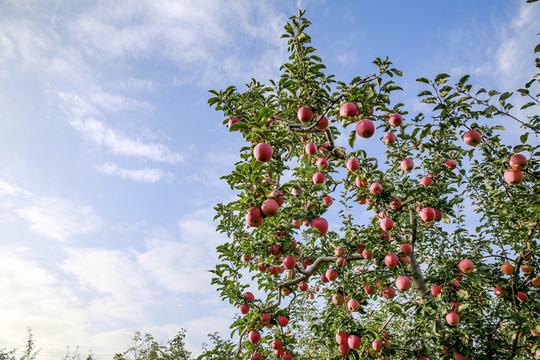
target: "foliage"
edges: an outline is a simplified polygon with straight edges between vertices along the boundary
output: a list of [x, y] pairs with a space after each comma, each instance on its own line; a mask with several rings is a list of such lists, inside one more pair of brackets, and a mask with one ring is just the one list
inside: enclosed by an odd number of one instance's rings
[[38, 357], [37, 356], [41, 350], [36, 348], [35, 341], [34, 337], [30, 328], [27, 328], [27, 330], [28, 336], [26, 345], [20, 360], [34, 360]]
[[[221, 298], [236, 306], [249, 305], [248, 313], [238, 315], [230, 326], [238, 344], [212, 337], [214, 345], [199, 358], [268, 358], [277, 357], [301, 359], [331, 359], [344, 358], [418, 359], [422, 357], [448, 359], [529, 359], [540, 346], [538, 321], [540, 292], [531, 281], [538, 278], [538, 244], [540, 221], [540, 173], [538, 136], [540, 132], [538, 81], [539, 73], [514, 93], [474, 88], [466, 75], [450, 86], [451, 77], [443, 72], [432, 79], [418, 78], [427, 87], [418, 96], [433, 109], [429, 114], [408, 115], [404, 104], [391, 104], [392, 93], [403, 89], [393, 81], [402, 75], [387, 58], [374, 60], [374, 73], [356, 77], [347, 83], [325, 73], [325, 68], [305, 30], [310, 24], [301, 11], [286, 24], [283, 37], [288, 41], [290, 56], [278, 80], [270, 80], [268, 86], [253, 79], [242, 93], [233, 86], [219, 91], [211, 90], [210, 105], [224, 114], [231, 131], [239, 131], [248, 144], [240, 149], [240, 158], [231, 173], [223, 177], [237, 195], [237, 200], [216, 206], [219, 231], [227, 235], [231, 241], [217, 248], [220, 262], [212, 272]], [[513, 185], [504, 180], [511, 155], [521, 153], [528, 159], [522, 183]], [[386, 144], [384, 155], [376, 150], [382, 146], [357, 127], [363, 117], [375, 123], [377, 138], [392, 131], [397, 141]], [[284, 200], [277, 215], [263, 217], [262, 224], [250, 222], [247, 214], [259, 212], [264, 200]], [[351, 350], [337, 344], [335, 336], [340, 330], [361, 337], [361, 348]], [[412, 290], [396, 291], [395, 298], [388, 295], [398, 276], [407, 276], [412, 282]], [[260, 143], [270, 144], [273, 151], [270, 161], [258, 161], [253, 150]], [[471, 130], [479, 132], [482, 141], [476, 146], [465, 145], [463, 136]], [[311, 121], [302, 122], [296, 114], [301, 107], [309, 107], [315, 115]], [[355, 103], [359, 114], [339, 113], [344, 103]], [[331, 220], [328, 233], [315, 224], [323, 216]], [[461, 321], [453, 327], [445, 320], [448, 313], [456, 313]], [[321, 281], [331, 267], [339, 274], [335, 281]], [[400, 162], [408, 158], [414, 161], [414, 171], [404, 171]], [[355, 298], [360, 304], [359, 311], [348, 311], [347, 302]], [[286, 272], [285, 256], [293, 256], [297, 264]], [[474, 271], [457, 267], [463, 259], [473, 262]], [[510, 263], [515, 269], [507, 276], [500, 270], [503, 263]], [[253, 301], [244, 295], [249, 286], [257, 288]], [[306, 153], [306, 144], [313, 143], [319, 151], [311, 155]], [[283, 315], [289, 318], [289, 325], [279, 326], [276, 320]], [[396, 124], [390, 114], [403, 114], [403, 124]], [[270, 348], [273, 340], [280, 339], [283, 351]], [[348, 160], [357, 158], [359, 167], [346, 169]], [[331, 297], [344, 296], [344, 305], [334, 305]], [[399, 257], [397, 266], [386, 260], [391, 253]], [[260, 342], [248, 338], [254, 331], [261, 334]], [[443, 288], [440, 295], [432, 295], [435, 284]], [[381, 341], [383, 349], [373, 350], [373, 341]], [[326, 169], [317, 166], [323, 157], [329, 164]], [[316, 173], [324, 174], [324, 182], [313, 180]], [[333, 205], [323, 202], [324, 197], [333, 195]], [[371, 189], [376, 182], [383, 187], [379, 193]], [[271, 315], [269, 324], [260, 319], [263, 314]], [[510, 101], [521, 102], [526, 100], [518, 110]], [[410, 244], [414, 251], [409, 254], [403, 244]], [[331, 124], [324, 130], [323, 117]], [[400, 197], [401, 206], [391, 204]], [[500, 287], [502, 293], [494, 294], [495, 287]], [[529, 295], [525, 303], [520, 293]], [[365, 287], [376, 290], [368, 295]]]
[[114, 356], [114, 360], [186, 360], [191, 359], [191, 354], [185, 347], [184, 339], [185, 337], [185, 330], [181, 329], [173, 339], [167, 341], [167, 345], [163, 345], [157, 342], [152, 335], [148, 334], [143, 335], [139, 332], [135, 333], [131, 340], [131, 346], [125, 351]]

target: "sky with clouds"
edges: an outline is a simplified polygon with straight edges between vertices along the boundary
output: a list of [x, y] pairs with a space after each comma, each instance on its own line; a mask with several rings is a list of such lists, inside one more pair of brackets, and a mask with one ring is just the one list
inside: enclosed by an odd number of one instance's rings
[[426, 110], [415, 98], [420, 89], [414, 78], [446, 72], [456, 77], [469, 73], [474, 84], [510, 91], [521, 86], [534, 73], [533, 48], [539, 41], [536, 36], [540, 7], [520, 1], [489, 0], [440, 2], [406, 1], [300, 1], [136, 0], [114, 1], [3, 0], [0, 5], [0, 289], [0, 347], [23, 348], [29, 326], [42, 350], [40, 359], [58, 359], [68, 346], [79, 345], [83, 354], [91, 348], [99, 360], [126, 349], [134, 331], [150, 332], [158, 339], [170, 338], [185, 327], [189, 349], [197, 353], [209, 332], [226, 330], [235, 310], [221, 303], [210, 283], [209, 269], [218, 261], [213, 249], [224, 240], [212, 222], [214, 204], [229, 201], [233, 195], [219, 177], [231, 170], [243, 140], [223, 127], [223, 116], [207, 107], [208, 90], [245, 84], [253, 77], [263, 82], [279, 76], [279, 66], [287, 59], [286, 42], [280, 38], [286, 20], [300, 8], [307, 10], [313, 44], [331, 72], [344, 81], [372, 72], [371, 60], [387, 56], [405, 73], [399, 84], [406, 90], [397, 97], [411, 113]]

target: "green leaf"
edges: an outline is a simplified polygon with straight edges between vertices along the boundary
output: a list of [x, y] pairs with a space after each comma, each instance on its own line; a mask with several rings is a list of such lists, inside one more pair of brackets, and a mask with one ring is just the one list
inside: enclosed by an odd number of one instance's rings
[[540, 44], [538, 44], [534, 49], [534, 53], [540, 52]]
[[440, 85], [447, 82], [449, 80], [445, 80], [451, 76], [445, 73], [440, 73], [442, 74], [438, 74], [435, 78], [435, 83], [438, 85]]
[[535, 103], [534, 102], [530, 102], [524, 105], [520, 108], [522, 110], [535, 105]]
[[524, 134], [520, 136], [520, 141], [524, 144], [526, 143], [528, 139], [529, 133], [524, 133]]
[[416, 96], [425, 96], [430, 95], [430, 96], [432, 95], [431, 91], [426, 90], [421, 92]]
[[425, 78], [419, 78], [417, 79], [416, 80], [416, 81], [424, 83], [429, 84], [429, 80]]
[[241, 122], [234, 123], [229, 129], [230, 131], [234, 131], [240, 129], [244, 129], [248, 128], [248, 124], [244, 122], [240, 121]]
[[313, 191], [322, 191], [320, 190], [328, 191], [328, 187], [324, 184], [315, 184], [313, 187]]
[[491, 97], [495, 95], [499, 94], [499, 92], [495, 90], [490, 90], [488, 93], [489, 96]]
[[354, 144], [356, 137], [356, 130], [353, 130], [349, 135], [348, 139], [348, 143], [351, 148], [355, 147], [354, 146]]
[[506, 129], [502, 126], [498, 125], [494, 126], [493, 125], [492, 129], [497, 130], [504, 130]]

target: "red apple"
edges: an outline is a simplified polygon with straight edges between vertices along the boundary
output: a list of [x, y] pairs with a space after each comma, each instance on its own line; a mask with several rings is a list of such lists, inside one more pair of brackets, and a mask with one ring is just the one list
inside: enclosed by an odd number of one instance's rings
[[320, 173], [321, 172], [317, 172], [313, 174], [312, 179], [313, 183], [316, 184], [321, 184], [325, 182], [325, 178], [324, 174]]
[[293, 360], [293, 355], [290, 353], [286, 353], [282, 356], [282, 360]]
[[341, 355], [348, 355], [350, 352], [350, 347], [347, 345], [340, 345], [339, 347], [339, 351]]
[[260, 319], [263, 323], [268, 324], [270, 323], [271, 319], [271, 318], [270, 314], [266, 313], [263, 313], [260, 317]]
[[260, 262], [259, 264], [258, 262], [258, 268], [260, 272], [265, 272], [266, 270], [266, 264], [264, 262]]
[[278, 339], [276, 339], [272, 341], [271, 345], [272, 349], [277, 350], [282, 348], [282, 342]]
[[329, 268], [325, 273], [326, 278], [330, 281], [334, 281], [338, 277], [338, 273], [333, 269]]
[[405, 291], [409, 290], [412, 284], [410, 278], [409, 278], [406, 276], [400, 276], [395, 280], [395, 284], [399, 291]]
[[248, 226], [253, 227], [259, 227], [262, 223], [263, 222], [262, 215], [261, 211], [259, 207], [253, 207], [249, 208], [245, 217], [246, 222]]
[[359, 336], [355, 335], [349, 335], [348, 338], [348, 346], [352, 349], [356, 349], [360, 348], [361, 344], [361, 339]]
[[521, 171], [522, 170], [526, 168], [527, 164], [527, 160], [525, 156], [521, 154], [515, 154], [510, 158], [509, 163], [512, 169]]
[[466, 259], [462, 260], [461, 260], [457, 266], [462, 273], [468, 274], [472, 273], [474, 269], [474, 265], [470, 260]]
[[325, 158], [319, 158], [318, 160], [317, 158], [316, 164], [318, 168], [318, 169], [323, 170], [327, 169], [329, 165], [329, 161]]
[[252, 330], [251, 332], [250, 330], [248, 337], [250, 342], [253, 343], [259, 343], [261, 338], [260, 334], [258, 331]]
[[301, 107], [298, 111], [298, 118], [300, 121], [305, 123], [311, 121], [313, 117], [313, 113], [311, 109], [308, 107]]
[[509, 263], [506, 263], [501, 266], [501, 270], [502, 270], [504, 274], [509, 275], [513, 274], [515, 269], [515, 267]]
[[510, 169], [505, 171], [504, 175], [504, 179], [507, 183], [511, 185], [515, 185], [520, 184], [523, 180], [524, 176], [522, 172], [519, 170]]
[[391, 254], [386, 255], [384, 261], [384, 262], [389, 268], [393, 268], [397, 267], [399, 261], [399, 257], [395, 254], [389, 253]]
[[359, 169], [359, 161], [355, 158], [350, 158], [352, 159], [348, 159], [346, 165], [347, 170], [351, 172]]
[[401, 199], [399, 197], [395, 197], [395, 200], [390, 203], [390, 207], [395, 210], [401, 208], [402, 204]]
[[364, 259], [369, 260], [373, 257], [373, 254], [369, 251], [367, 249], [363, 249], [362, 254], [362, 255]]
[[410, 257], [407, 255], [401, 255], [400, 257], [399, 255], [399, 260], [407, 263], [410, 264]]
[[321, 281], [322, 283], [326, 283], [330, 281], [327, 277], [326, 274], [322, 274], [321, 277]]
[[394, 222], [391, 218], [385, 217], [386, 218], [379, 219], [379, 224], [381, 228], [383, 231], [387, 231], [391, 230], [394, 226]]
[[420, 185], [427, 187], [432, 185], [433, 183], [433, 179], [430, 177], [423, 177], [420, 181]]
[[375, 127], [372, 121], [368, 119], [361, 119], [356, 125], [356, 131], [358, 135], [364, 138], [369, 138], [374, 135]]
[[369, 294], [373, 294], [375, 290], [375, 288], [369, 285], [365, 285], [364, 289], [365, 293], [369, 295]]
[[390, 133], [386, 133], [383, 137], [383, 140], [384, 144], [389, 145], [387, 144], [392, 144], [397, 140], [396, 135], [392, 132], [388, 132]]
[[274, 200], [279, 204], [277, 205], [282, 206], [284, 202], [284, 197], [282, 192], [280, 191], [272, 191], [269, 195], [270, 198], [274, 198]]
[[383, 188], [381, 184], [376, 182], [377, 183], [373, 183], [370, 187], [370, 193], [374, 195], [379, 194], [381, 191], [382, 193]]
[[294, 226], [300, 228], [300, 222], [298, 220], [294, 220], [290, 223]]
[[451, 170], [455, 169], [457, 165], [456, 161], [452, 159], [449, 159], [445, 161], [445, 166], [446, 166]]
[[292, 269], [295, 267], [296, 263], [295, 257], [290, 255], [283, 258], [283, 265], [285, 269], [290, 270], [288, 269]]
[[437, 285], [433, 285], [431, 288], [431, 292], [432, 296], [436, 297], [437, 295], [441, 294], [443, 290], [442, 286]]
[[284, 352], [284, 349], [282, 348], [278, 348], [280, 349], [276, 349], [274, 352], [274, 354], [278, 357], [279, 357], [283, 356]]
[[244, 293], [243, 297], [248, 301], [252, 301], [254, 300], [254, 296], [251, 292], [248, 292]]
[[413, 249], [411, 244], [407, 243], [403, 244], [401, 244], [400, 247], [401, 252], [402, 252], [409, 255], [412, 253]]
[[325, 196], [323, 199], [324, 204], [330, 206], [328, 205], [332, 205], [333, 201], [333, 198], [330, 196]]
[[434, 221], [438, 221], [442, 220], [442, 211], [438, 209], [435, 208], [433, 209], [435, 213]]
[[253, 152], [254, 156], [256, 160], [263, 163], [268, 161], [272, 158], [273, 154], [273, 150], [271, 146], [269, 144], [263, 143], [259, 143], [254, 147]]
[[343, 295], [339, 294], [334, 294], [332, 297], [332, 301], [334, 304], [335, 305], [342, 305], [344, 303], [344, 299]]
[[478, 131], [474, 130], [469, 130], [464, 134], [463, 139], [463, 140], [467, 145], [474, 146], [478, 145], [481, 141], [481, 135]]
[[517, 297], [521, 302], [526, 303], [528, 302], [528, 297], [526, 293], [522, 292], [517, 292]]
[[264, 359], [261, 354], [257, 353], [253, 353], [251, 357], [251, 360], [264, 360]]
[[323, 218], [316, 218], [311, 221], [311, 227], [314, 228], [318, 229], [321, 233], [322, 237], [323, 236], [327, 233], [328, 229], [328, 222]]
[[287, 316], [279, 316], [277, 320], [280, 327], [284, 327], [288, 325], [289, 320]]
[[383, 288], [382, 292], [382, 296], [387, 299], [391, 299], [395, 296], [395, 292], [394, 288], [390, 286], [387, 286]]
[[398, 113], [391, 114], [388, 120], [390, 125], [394, 127], [398, 127], [402, 124], [403, 120], [402, 116]]
[[324, 143], [320, 146], [319, 151], [320, 153], [324, 155], [328, 153], [329, 151], [329, 145], [330, 144]]
[[378, 351], [382, 349], [382, 342], [379, 340], [374, 340], [372, 343], [372, 349], [376, 351]]
[[245, 314], [249, 313], [250, 309], [250, 305], [246, 303], [245, 304], [241, 304], [239, 308], [241, 314]]
[[496, 285], [494, 289], [494, 294], [499, 297], [503, 297], [505, 294], [506, 293], [505, 290], [498, 285]]
[[[233, 124], [240, 122], [242, 121], [237, 117], [231, 117], [228, 123], [228, 127], [231, 128]], [[236, 131], [238, 130], [237, 128]]]
[[342, 257], [345, 255], [345, 250], [342, 246], [338, 246], [335, 250], [335, 256]]
[[457, 313], [453, 311], [451, 312], [449, 312], [446, 316], [446, 320], [448, 324], [452, 326], [456, 326], [459, 323], [460, 319]]
[[410, 158], [406, 158], [401, 161], [401, 166], [402, 170], [409, 172], [410, 171], [414, 168], [414, 163], [412, 159]]
[[355, 181], [355, 185], [360, 188], [364, 188], [367, 184], [367, 180], [366, 179], [362, 179], [358, 176], [356, 176]]
[[535, 288], [540, 288], [540, 276], [536, 276], [535, 278], [531, 280], [532, 283]]
[[421, 209], [420, 212], [421, 213], [419, 213], [422, 220], [426, 222], [431, 221], [433, 221], [435, 217], [435, 212], [432, 208], [428, 207]]
[[302, 291], [306, 291], [308, 288], [308, 284], [305, 282], [301, 282], [299, 285], [299, 289]]
[[305, 146], [305, 152], [310, 155], [314, 155], [316, 154], [318, 149], [317, 150], [317, 145], [313, 143], [307, 143]]
[[261, 206], [261, 210], [264, 215], [268, 217], [271, 217], [277, 215], [279, 209], [279, 205], [277, 201], [272, 199], [268, 199], [263, 202]]
[[351, 116], [359, 116], [359, 111], [357, 105], [351, 102], [348, 102], [343, 104], [340, 108], [340, 116], [350, 117]]
[[358, 311], [359, 307], [360, 309], [360, 304], [357, 299], [352, 298], [354, 299], [350, 299], [347, 304], [347, 309], [352, 312]]

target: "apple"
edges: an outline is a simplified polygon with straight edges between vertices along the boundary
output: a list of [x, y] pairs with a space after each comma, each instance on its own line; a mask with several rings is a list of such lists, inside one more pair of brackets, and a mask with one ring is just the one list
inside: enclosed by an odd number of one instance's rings
[[342, 246], [338, 246], [335, 250], [335, 256], [339, 257], [343, 257], [345, 254], [345, 250]]
[[330, 268], [324, 274], [329, 281], [333, 281], [338, 278], [338, 274], [334, 269]]
[[313, 117], [313, 113], [311, 109], [308, 107], [301, 107], [298, 111], [297, 116], [298, 114], [298, 118], [300, 121], [305, 123], [311, 121]]
[[347, 309], [352, 312], [358, 311], [359, 307], [360, 309], [360, 304], [357, 299], [352, 298], [354, 299], [350, 299], [347, 304]]
[[249, 332], [248, 338], [251, 343], [259, 343], [261, 338], [260, 333], [257, 331], [253, 330]]
[[359, 336], [355, 335], [349, 335], [348, 338], [347, 345], [352, 349], [356, 349], [360, 348], [361, 344], [361, 339]]
[[403, 120], [402, 116], [398, 113], [391, 114], [388, 120], [390, 125], [394, 127], [398, 127], [402, 124]]
[[372, 121], [368, 119], [361, 119], [356, 125], [356, 131], [358, 135], [364, 138], [369, 138], [373, 135], [375, 131], [375, 127]]
[[249, 292], [245, 292], [247, 293], [244, 293], [243, 297], [248, 301], [252, 301], [254, 300], [254, 296], [253, 293]]
[[[233, 124], [234, 124], [242, 121], [237, 117], [232, 117], [229, 119], [228, 126], [230, 128], [231, 128]], [[234, 130], [236, 131], [239, 129]]]
[[365, 293], [369, 295], [374, 293], [375, 289], [376, 288], [369, 285], [365, 285], [364, 288]]
[[314, 228], [318, 229], [321, 233], [322, 237], [323, 236], [327, 233], [328, 229], [328, 223], [326, 219], [322, 218], [316, 218], [311, 221], [311, 227]]
[[509, 162], [509, 166], [510, 165], [512, 169], [521, 171], [522, 170], [526, 168], [527, 164], [527, 160], [525, 156], [521, 154], [515, 154], [510, 158]]
[[434, 221], [438, 221], [442, 220], [442, 211], [438, 209], [435, 208], [433, 209], [435, 213]]
[[513, 274], [515, 269], [515, 267], [509, 263], [505, 263], [501, 266], [501, 270], [502, 270], [504, 274], [509, 275]]
[[280, 327], [284, 327], [288, 325], [289, 320], [287, 316], [279, 316], [277, 320]]
[[281, 357], [284, 353], [284, 349], [282, 348], [278, 348], [280, 349], [276, 349], [274, 352], [274, 353], [277, 357]]
[[496, 285], [494, 289], [494, 294], [499, 297], [501, 297], [505, 295], [506, 291], [498, 285]]
[[370, 187], [370, 193], [374, 195], [379, 194], [383, 189], [382, 185], [380, 183], [376, 182], [377, 183], [373, 183]]
[[393, 268], [397, 267], [399, 261], [399, 257], [395, 254], [390, 253], [385, 256], [384, 262], [389, 268]]
[[414, 167], [414, 163], [412, 159], [411, 158], [407, 158], [402, 160], [400, 165], [402, 169], [403, 170], [408, 172], [412, 170]]
[[342, 305], [344, 302], [344, 298], [342, 294], [334, 294], [332, 297], [332, 302], [337, 306]]
[[420, 181], [420, 185], [427, 187], [431, 186], [433, 183], [433, 181], [431, 177], [423, 177]]
[[249, 313], [250, 309], [250, 305], [246, 303], [245, 304], [241, 304], [239, 308], [241, 314], [245, 314]]
[[437, 295], [441, 294], [443, 290], [442, 286], [437, 285], [433, 285], [431, 288], [431, 292], [432, 296], [436, 297]]
[[507, 183], [511, 185], [515, 185], [520, 184], [523, 180], [524, 176], [522, 172], [519, 170], [510, 169], [505, 171], [504, 175], [504, 179]]
[[248, 226], [253, 227], [259, 227], [262, 223], [263, 222], [261, 210], [259, 207], [252, 207], [250, 208], [249, 208], [245, 217], [246, 222]]
[[412, 253], [413, 249], [411, 244], [405, 243], [406, 244], [401, 244], [400, 247], [401, 252], [402, 252], [409, 255]]
[[283, 288], [282, 291], [282, 293], [284, 296], [288, 296], [290, 294], [290, 290], [287, 288]]
[[308, 284], [305, 282], [301, 282], [299, 285], [299, 289], [302, 291], [306, 291], [308, 288]]
[[347, 160], [346, 166], [347, 170], [351, 172], [355, 171], [359, 169], [359, 161], [355, 158], [351, 158]]
[[327, 118], [323, 116], [317, 123], [317, 124], [315, 127], [317, 130], [322, 131], [326, 130], [329, 124], [329, 122]]
[[349, 117], [352, 116], [356, 117], [359, 116], [359, 111], [357, 105], [351, 102], [345, 102], [340, 108], [339, 116]]
[[294, 196], [292, 197], [296, 197], [302, 194], [302, 188], [300, 186], [292, 188], [291, 193]]
[[376, 351], [378, 351], [382, 349], [382, 342], [379, 340], [374, 340], [372, 343], [372, 349]]
[[406, 276], [398, 276], [395, 282], [396, 287], [401, 291], [405, 291], [409, 290], [412, 284], [410, 278]]
[[313, 174], [312, 179], [313, 183], [316, 184], [321, 184], [325, 182], [325, 178], [324, 174], [320, 173], [321, 172], [317, 172]]
[[323, 170], [327, 169], [329, 165], [329, 161], [325, 158], [318, 158], [316, 162], [316, 164], [319, 170]]
[[277, 201], [272, 199], [266, 199], [262, 204], [260, 209], [265, 216], [270, 217], [277, 215], [279, 209], [279, 205]]
[[446, 319], [447, 323], [451, 326], [455, 326], [459, 323], [460, 319], [457, 313], [453, 311], [451, 312], [450, 312], [446, 315]]
[[317, 145], [313, 143], [307, 143], [305, 146], [305, 152], [310, 155], [314, 155], [316, 154], [318, 149], [317, 150]]
[[260, 262], [259, 264], [258, 262], [258, 268], [260, 272], [265, 272], [266, 270], [266, 264], [264, 262]]
[[355, 181], [355, 185], [360, 188], [365, 188], [363, 187], [367, 186], [367, 180], [365, 179], [363, 179], [358, 176], [356, 176]]
[[263, 163], [268, 161], [272, 158], [273, 154], [273, 150], [271, 146], [271, 145], [264, 143], [259, 143], [254, 147], [253, 152], [254, 156], [256, 160]]
[[260, 320], [265, 324], [269, 324], [271, 320], [271, 318], [270, 314], [266, 313], [264, 313], [260, 316]]
[[535, 288], [540, 288], [540, 276], [536, 276], [535, 278], [531, 280], [532, 283]]
[[277, 205], [282, 206], [284, 202], [284, 197], [282, 192], [280, 191], [272, 191], [269, 195], [270, 198], [274, 198], [274, 200], [279, 204]]
[[449, 159], [445, 161], [445, 166], [447, 166], [450, 170], [454, 170], [457, 166], [457, 165], [456, 161], [452, 159]]
[[390, 218], [386, 217], [385, 218], [379, 219], [379, 224], [382, 230], [384, 231], [388, 231], [392, 229], [394, 225], [394, 221]]
[[251, 357], [251, 360], [264, 360], [264, 359], [261, 354], [257, 353], [253, 353]]
[[272, 255], [276, 256], [280, 254], [280, 246], [276, 244], [275, 244], [271, 247], [270, 251]]
[[534, 270], [534, 266], [530, 264], [523, 264], [522, 266], [521, 264], [521, 269], [524, 274], [531, 274]]
[[282, 348], [282, 342], [278, 339], [276, 339], [272, 341], [271, 345], [272, 349], [277, 350]]
[[527, 297], [526, 293], [522, 292], [517, 292], [517, 297], [521, 302], [526, 303], [528, 302], [528, 295]]
[[332, 205], [333, 201], [333, 198], [330, 196], [325, 196], [323, 199], [323, 203], [326, 205]]
[[427, 207], [422, 209], [421, 209], [419, 214], [420, 214], [421, 219], [426, 222], [431, 221], [433, 221], [435, 217], [435, 212], [433, 208]]
[[366, 249], [365, 248], [362, 252], [362, 257], [367, 260], [370, 260], [373, 256], [373, 254], [369, 251]]
[[481, 135], [478, 131], [474, 130], [469, 130], [464, 134], [463, 139], [463, 140], [467, 145], [474, 146], [478, 145], [481, 141]]
[[290, 353], [286, 353], [282, 356], [282, 360], [293, 360], [293, 355]]
[[399, 258], [399, 260], [407, 263], [410, 264], [410, 257], [407, 255], [400, 255]]
[[390, 207], [395, 210], [401, 208], [402, 204], [401, 199], [399, 197], [395, 197], [395, 200], [390, 203]]
[[330, 281], [327, 277], [326, 274], [322, 274], [321, 277], [321, 281], [322, 283], [326, 283]]
[[320, 146], [319, 151], [320, 153], [324, 155], [328, 153], [330, 149], [330, 147], [328, 143], [324, 143]]
[[392, 132], [388, 132], [390, 133], [386, 133], [383, 137], [383, 140], [384, 144], [389, 145], [387, 144], [392, 144], [397, 140], [396, 135]]
[[390, 286], [387, 286], [383, 288], [382, 292], [382, 296], [387, 299], [391, 299], [395, 296], [395, 292], [394, 288]]
[[292, 269], [295, 267], [296, 263], [295, 257], [290, 255], [283, 258], [283, 265], [285, 269], [290, 270], [288, 269]]
[[341, 355], [348, 355], [350, 352], [350, 347], [347, 345], [340, 345], [339, 347], [339, 351]]
[[294, 220], [290, 223], [294, 226], [300, 228], [300, 221], [296, 220]]
[[474, 265], [470, 260], [466, 259], [462, 260], [461, 260], [457, 266], [462, 273], [468, 274], [472, 273], [474, 269]]

